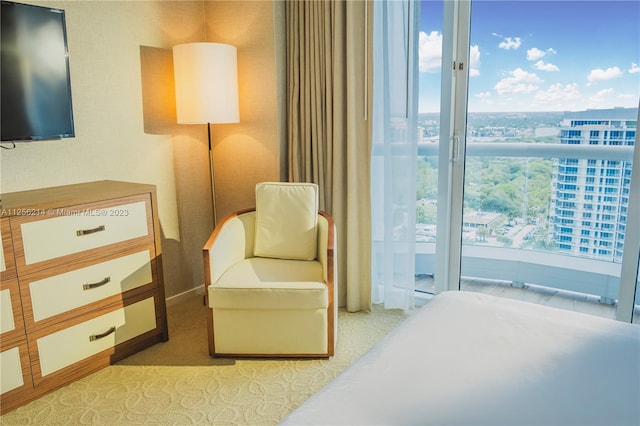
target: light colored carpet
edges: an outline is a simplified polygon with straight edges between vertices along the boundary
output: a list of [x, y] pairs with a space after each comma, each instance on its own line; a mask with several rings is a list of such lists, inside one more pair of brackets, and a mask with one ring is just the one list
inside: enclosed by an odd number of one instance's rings
[[398, 310], [385, 310], [375, 305], [372, 313], [347, 313], [340, 310], [336, 356], [328, 360], [286, 359], [250, 360], [216, 359], [209, 357], [206, 334], [205, 308], [202, 303], [202, 296], [168, 307], [170, 342], [155, 345], [118, 363], [84, 378], [0, 417], [1, 425], [193, 425], [274, 425], [339, 374], [345, 368], [356, 360], [407, 317], [408, 313]]

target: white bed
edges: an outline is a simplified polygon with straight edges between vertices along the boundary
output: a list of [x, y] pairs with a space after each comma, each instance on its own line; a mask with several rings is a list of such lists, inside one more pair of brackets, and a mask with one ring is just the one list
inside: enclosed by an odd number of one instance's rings
[[332, 382], [284, 419], [282, 425], [608, 425], [640, 425], [640, 326], [482, 294], [456, 291], [437, 295]]

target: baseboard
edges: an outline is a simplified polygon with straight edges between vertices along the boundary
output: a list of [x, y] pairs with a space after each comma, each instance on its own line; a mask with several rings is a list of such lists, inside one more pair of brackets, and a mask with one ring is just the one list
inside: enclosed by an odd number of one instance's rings
[[196, 296], [204, 294], [204, 285], [199, 286], [191, 289], [173, 296], [166, 298], [166, 305], [171, 306], [187, 300]]

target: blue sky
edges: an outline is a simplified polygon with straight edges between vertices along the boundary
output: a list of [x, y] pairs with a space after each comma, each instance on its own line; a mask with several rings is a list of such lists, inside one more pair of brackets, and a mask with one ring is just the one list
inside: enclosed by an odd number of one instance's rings
[[[615, 1], [599, 0], [548, 1], [507, 1], [473, 0], [472, 5], [471, 30], [471, 51], [469, 89], [469, 112], [530, 111], [577, 111], [589, 108], [638, 107], [640, 92], [640, 0]], [[425, 0], [421, 4], [420, 45], [420, 112], [435, 112], [439, 110], [440, 70], [442, 30], [442, 1]]]

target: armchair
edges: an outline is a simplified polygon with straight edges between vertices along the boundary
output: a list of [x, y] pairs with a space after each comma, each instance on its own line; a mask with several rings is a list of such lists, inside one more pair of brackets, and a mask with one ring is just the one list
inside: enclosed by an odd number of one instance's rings
[[216, 227], [203, 249], [209, 349], [210, 356], [257, 357], [331, 357], [334, 353], [337, 328], [335, 227], [331, 216], [318, 210], [318, 190], [316, 184], [267, 182], [256, 185], [256, 208], [239, 211], [228, 216]]

